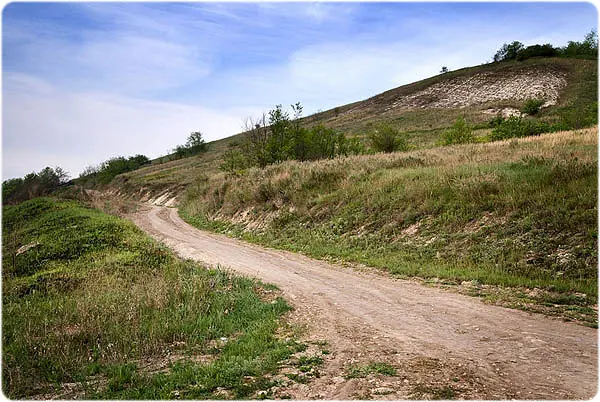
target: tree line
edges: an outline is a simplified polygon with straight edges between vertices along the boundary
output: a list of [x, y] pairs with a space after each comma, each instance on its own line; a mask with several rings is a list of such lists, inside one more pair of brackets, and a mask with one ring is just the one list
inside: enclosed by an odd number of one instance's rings
[[299, 102], [291, 106], [291, 114], [278, 105], [273, 109], [258, 118], [247, 118], [243, 126], [244, 131], [242, 143], [232, 144], [232, 148], [225, 152], [221, 169], [231, 173], [255, 166], [263, 168], [268, 165], [288, 160], [294, 160], [305, 161], [323, 159], [329, 159], [341, 156], [364, 153], [365, 149], [364, 144], [357, 137], [347, 138], [344, 134], [322, 125], [311, 127], [304, 127], [301, 123], [303, 108]]
[[45, 195], [69, 183], [69, 174], [59, 167], [53, 168], [47, 167], [39, 172], [33, 172], [26, 175], [22, 178], [14, 178], [3, 181], [2, 186], [2, 201], [4, 205], [18, 203], [36, 197]]
[[580, 58], [598, 58], [598, 39], [597, 32], [593, 30], [585, 36], [584, 40], [580, 42], [574, 41], [569, 41], [566, 47], [555, 47], [551, 44], [535, 45], [525, 47], [523, 43], [517, 41], [507, 44], [505, 43], [495, 54], [493, 58], [493, 62], [500, 62], [514, 60], [520, 61], [535, 57], [557, 57]]
[[146, 165], [150, 164], [149, 158], [144, 155], [136, 155], [128, 158], [120, 156], [111, 158], [103, 162], [97, 166], [90, 166], [86, 167], [77, 180], [79, 184], [86, 186], [91, 186], [101, 184], [109, 184], [117, 175], [138, 169]]

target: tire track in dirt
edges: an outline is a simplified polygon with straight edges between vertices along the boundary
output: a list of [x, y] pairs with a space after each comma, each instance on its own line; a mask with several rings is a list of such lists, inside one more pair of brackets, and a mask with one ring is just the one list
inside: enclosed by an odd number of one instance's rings
[[154, 206], [144, 208], [130, 217], [140, 228], [172, 248], [182, 257], [195, 259], [210, 265], [219, 265], [279, 286], [287, 300], [296, 308], [295, 320], [308, 324], [312, 339], [327, 339], [334, 351], [334, 356], [323, 369], [324, 375], [308, 385], [299, 385], [292, 395], [298, 398], [314, 398], [339, 399], [370, 396], [368, 388], [383, 384], [382, 380], [346, 381], [341, 377], [349, 362], [384, 360], [396, 365], [403, 374], [399, 379], [384, 383], [393, 390], [386, 398], [402, 399], [414, 394], [415, 384], [446, 384], [457, 389], [461, 398], [492, 399], [516, 398], [521, 399], [582, 399], [594, 397], [597, 389], [597, 330], [535, 314], [484, 304], [478, 299], [372, 273], [352, 270], [293, 253], [265, 248], [193, 228], [179, 217], [176, 209]]

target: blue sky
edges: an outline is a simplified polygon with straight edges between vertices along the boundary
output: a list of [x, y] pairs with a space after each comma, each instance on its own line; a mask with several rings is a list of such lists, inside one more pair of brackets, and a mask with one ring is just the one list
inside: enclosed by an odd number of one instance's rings
[[454, 69], [488, 62], [503, 43], [519, 40], [525, 44], [546, 43], [562, 46], [570, 40], [581, 40], [597, 23], [597, 9], [588, 3], [310, 3], [11, 3], [3, 9], [2, 27], [3, 123], [3, 179], [20, 176], [50, 166], [63, 166], [74, 178], [88, 165], [95, 165], [113, 156], [128, 156], [141, 153], [154, 158], [184, 142], [191, 131], [201, 131], [209, 141], [239, 133], [245, 117], [256, 116], [278, 104], [302, 103], [306, 114], [367, 98], [383, 91], [437, 74], [442, 66]]

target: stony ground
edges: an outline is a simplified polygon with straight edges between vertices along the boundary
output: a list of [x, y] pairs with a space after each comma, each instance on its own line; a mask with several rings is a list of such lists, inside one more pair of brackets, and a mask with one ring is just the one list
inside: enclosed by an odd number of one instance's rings
[[547, 105], [553, 105], [557, 103], [561, 91], [567, 84], [565, 74], [556, 70], [544, 69], [521, 70], [513, 75], [502, 75], [492, 72], [479, 73], [472, 76], [462, 76], [434, 84], [425, 89], [399, 99], [390, 106], [390, 108], [452, 108], [470, 106], [490, 102], [508, 100], [524, 101], [530, 99], [537, 99], [544, 100]]

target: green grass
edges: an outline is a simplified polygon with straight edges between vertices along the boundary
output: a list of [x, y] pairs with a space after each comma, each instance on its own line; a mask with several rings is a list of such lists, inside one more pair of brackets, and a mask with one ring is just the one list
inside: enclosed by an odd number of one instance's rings
[[[177, 393], [181, 398], [214, 399], [216, 389], [225, 389], [232, 398], [245, 398], [271, 385], [265, 375], [277, 369], [279, 362], [290, 357], [298, 348], [296, 341], [283, 342], [275, 334], [282, 324], [282, 314], [290, 309], [280, 297], [272, 303], [261, 300], [259, 290], [269, 286], [216, 269], [208, 270], [197, 263], [179, 260], [170, 251], [141, 233], [133, 224], [85, 207], [74, 201], [40, 198], [3, 209], [3, 356], [3, 391], [9, 398], [54, 397], [63, 395], [65, 383], [75, 383], [78, 393], [66, 395], [90, 398], [128, 399], [170, 399]], [[40, 243], [24, 252], [16, 252], [22, 245]]]
[[[448, 147], [388, 155], [362, 156], [310, 163], [290, 162], [248, 172], [240, 177], [213, 176], [204, 178], [188, 189], [180, 209], [181, 216], [195, 226], [216, 231], [268, 246], [300, 252], [317, 258], [356, 262], [384, 269], [401, 276], [438, 277], [457, 282], [477, 280], [485, 284], [515, 287], [539, 288], [568, 295], [577, 292], [585, 293], [584, 305], [595, 304], [597, 296], [597, 163], [596, 132], [592, 129], [586, 131], [549, 134], [538, 137], [493, 143]], [[572, 303], [568, 297], [563, 302]]]
[[353, 365], [348, 368], [345, 377], [347, 379], [358, 378], [362, 378], [366, 377], [370, 374], [381, 374], [387, 376], [397, 376], [397, 370], [392, 366], [384, 362], [375, 362], [364, 365]]

